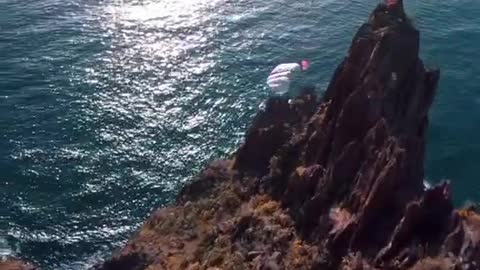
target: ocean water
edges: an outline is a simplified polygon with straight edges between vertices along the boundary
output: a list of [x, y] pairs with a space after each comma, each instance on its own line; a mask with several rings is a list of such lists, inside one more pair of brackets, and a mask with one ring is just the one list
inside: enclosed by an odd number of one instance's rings
[[[314, 84], [320, 93], [326, 87], [335, 67], [345, 54], [352, 36], [378, 1], [374, 0], [308, 0], [300, 2], [284, 0], [145, 0], [0, 0], [0, 256], [14, 254], [48, 269], [85, 269], [120, 246], [152, 210], [171, 202], [179, 188], [211, 160], [227, 156], [241, 143], [244, 133], [261, 102], [268, 96], [264, 83], [269, 71], [278, 63], [306, 58], [314, 63], [303, 84]], [[473, 0], [433, 1], [405, 0], [409, 13], [422, 33], [422, 56], [428, 65], [443, 70], [439, 93], [432, 110], [426, 176], [431, 183], [451, 178], [458, 206], [469, 200], [480, 200], [479, 172], [476, 165], [480, 158], [480, 82], [479, 78], [480, 2]]]

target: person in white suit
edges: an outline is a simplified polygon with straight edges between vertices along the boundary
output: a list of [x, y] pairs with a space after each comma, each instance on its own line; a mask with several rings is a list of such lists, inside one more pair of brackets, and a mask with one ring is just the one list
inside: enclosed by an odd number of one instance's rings
[[298, 63], [284, 63], [279, 65], [274, 68], [268, 77], [267, 84], [274, 96], [281, 96], [289, 92], [290, 85], [292, 81], [298, 73], [308, 70], [310, 66], [310, 62], [307, 60], [303, 60]]

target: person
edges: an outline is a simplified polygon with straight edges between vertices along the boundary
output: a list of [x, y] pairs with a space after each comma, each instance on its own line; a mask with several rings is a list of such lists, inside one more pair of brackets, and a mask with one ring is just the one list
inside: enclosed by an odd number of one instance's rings
[[376, 28], [379, 28], [387, 26], [394, 26], [404, 24], [402, 23], [407, 22], [407, 24], [411, 24], [405, 14], [403, 4], [403, 0], [386, 0], [379, 4], [374, 11], [370, 19], [370, 23]]
[[397, 0], [387, 0], [387, 7], [392, 8], [390, 7], [394, 7], [399, 4], [399, 1]]
[[281, 96], [289, 92], [290, 85], [292, 81], [299, 72], [305, 71], [310, 68], [310, 62], [307, 60], [303, 60], [298, 63], [284, 63], [277, 66], [273, 69], [267, 79], [267, 84], [273, 94], [277, 96]]
[[386, 4], [389, 11], [391, 11], [399, 13], [404, 13], [403, 6], [403, 0], [387, 0]]

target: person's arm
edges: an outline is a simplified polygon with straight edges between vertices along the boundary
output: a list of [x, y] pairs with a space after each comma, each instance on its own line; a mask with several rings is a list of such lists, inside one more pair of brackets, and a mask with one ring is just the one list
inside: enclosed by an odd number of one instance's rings
[[301, 70], [301, 68], [300, 64], [296, 63], [287, 63], [285, 64], [281, 64], [274, 68], [271, 73], [270, 75], [273, 75], [278, 73], [289, 72], [293, 72]]

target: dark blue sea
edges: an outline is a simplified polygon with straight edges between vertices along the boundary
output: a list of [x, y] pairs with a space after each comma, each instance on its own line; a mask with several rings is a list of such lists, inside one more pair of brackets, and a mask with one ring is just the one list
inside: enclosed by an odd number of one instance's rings
[[[156, 0], [146, 1], [124, 0], [0, 0], [0, 255], [16, 255], [48, 269], [85, 269], [120, 246], [153, 209], [170, 203], [181, 186], [213, 159], [225, 157], [240, 144], [247, 127], [262, 101], [269, 96], [264, 82], [270, 70], [278, 63], [311, 59], [314, 65], [307, 75], [306, 83], [315, 84], [320, 94], [326, 86], [336, 66], [345, 54], [354, 33], [378, 1], [352, 0]], [[439, 92], [431, 113], [426, 179], [433, 183], [446, 179], [452, 179], [457, 205], [480, 200], [480, 49], [480, 2], [476, 0], [405, 0], [409, 14], [422, 33], [422, 56], [428, 66], [441, 68], [442, 76]]]

